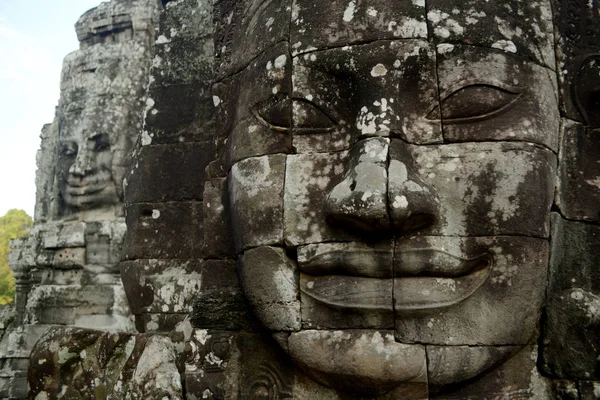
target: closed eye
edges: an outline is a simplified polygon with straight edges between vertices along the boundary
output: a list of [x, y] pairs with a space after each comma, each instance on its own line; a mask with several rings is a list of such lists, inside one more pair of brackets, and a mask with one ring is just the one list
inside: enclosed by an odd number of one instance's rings
[[520, 95], [519, 93], [500, 88], [494, 85], [482, 84], [475, 84], [461, 88], [444, 98], [441, 102], [441, 110], [444, 123], [451, 124], [469, 122], [475, 122], [493, 117], [509, 109]]
[[309, 101], [304, 99], [285, 99], [263, 107], [254, 112], [256, 118], [264, 125], [270, 129], [281, 132], [288, 131], [292, 129], [298, 133], [312, 133], [325, 132], [334, 129], [336, 125], [335, 121], [316, 105]]

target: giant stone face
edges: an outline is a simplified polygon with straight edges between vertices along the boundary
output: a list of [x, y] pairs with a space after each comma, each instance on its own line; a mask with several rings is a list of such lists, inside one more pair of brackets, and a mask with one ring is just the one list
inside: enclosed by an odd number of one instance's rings
[[[258, 317], [299, 367], [319, 382], [348, 392], [380, 393], [423, 385], [441, 386], [477, 377], [535, 341], [547, 278], [549, 214], [553, 196], [558, 136], [558, 113], [549, 4], [543, 1], [459, 2], [444, 0], [419, 1], [322, 2], [294, 1], [289, 42], [276, 43], [249, 62], [242, 72], [223, 81], [235, 95], [220, 100], [229, 103], [229, 188], [240, 274], [245, 293]], [[264, 18], [266, 29], [286, 15], [283, 7], [274, 13], [268, 4], [256, 13], [246, 35], [249, 48], [260, 48], [252, 31]]]

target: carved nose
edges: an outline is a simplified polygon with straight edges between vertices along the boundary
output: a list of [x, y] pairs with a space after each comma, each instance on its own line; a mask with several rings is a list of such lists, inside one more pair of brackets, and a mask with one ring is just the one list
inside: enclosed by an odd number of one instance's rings
[[435, 190], [420, 177], [418, 164], [415, 159], [413, 150], [415, 146], [406, 143], [398, 139], [393, 139], [390, 145], [390, 160], [388, 170], [388, 191], [389, 211], [393, 228], [397, 232], [404, 232], [427, 228], [438, 220], [440, 202]]
[[387, 206], [387, 183], [388, 179], [387, 162], [389, 147], [389, 138], [370, 138], [359, 142], [351, 149], [345, 174], [341, 182], [334, 187], [328, 197], [326, 206], [330, 223], [358, 233], [390, 230], [390, 221]]
[[423, 228], [435, 222], [439, 207], [439, 201], [433, 190], [419, 178], [409, 145], [399, 140], [383, 138], [371, 138], [358, 142], [350, 151], [348, 164], [342, 181], [333, 188], [329, 194], [326, 205], [329, 222], [334, 225], [356, 233], [391, 233], [391, 231], [403, 232]]
[[90, 156], [88, 152], [84, 150], [80, 150], [78, 153], [74, 162], [69, 169], [69, 173], [76, 176], [84, 176], [88, 174], [93, 171], [93, 164]]

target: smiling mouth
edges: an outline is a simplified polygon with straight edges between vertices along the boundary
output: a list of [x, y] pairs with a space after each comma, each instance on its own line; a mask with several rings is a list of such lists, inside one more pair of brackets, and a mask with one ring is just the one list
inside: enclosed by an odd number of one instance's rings
[[392, 258], [392, 248], [371, 248], [357, 243], [309, 245], [309, 251], [299, 251], [298, 263], [301, 274], [301, 292], [315, 300], [330, 307], [353, 310], [394, 311], [402, 313], [436, 310], [454, 305], [473, 295], [488, 279], [493, 261], [491, 253], [483, 252], [471, 257], [454, 255], [442, 250], [427, 248], [404, 249], [395, 253]]
[[102, 191], [108, 186], [109, 182], [105, 181], [92, 183], [86, 183], [82, 181], [68, 181], [65, 192], [68, 195], [72, 197], [85, 196], [93, 195]]

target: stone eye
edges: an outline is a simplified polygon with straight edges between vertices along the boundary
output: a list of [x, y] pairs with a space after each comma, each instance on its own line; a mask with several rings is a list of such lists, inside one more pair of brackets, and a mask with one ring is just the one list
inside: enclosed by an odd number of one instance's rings
[[277, 131], [284, 132], [293, 129], [298, 132], [319, 132], [331, 130], [335, 127], [336, 122], [317, 106], [308, 100], [302, 99], [284, 99], [275, 103], [267, 105], [258, 109], [254, 113], [256, 118], [264, 125], [270, 129]]
[[492, 117], [504, 111], [510, 107], [519, 96], [519, 93], [509, 91], [492, 85], [479, 84], [464, 87], [452, 93], [441, 101], [442, 119], [447, 123], [474, 122]]
[[109, 138], [107, 134], [98, 134], [90, 139], [93, 143], [93, 150], [96, 151], [101, 151], [108, 150], [110, 147], [110, 143]]
[[67, 157], [73, 157], [77, 155], [77, 151], [78, 151], [77, 145], [72, 143], [66, 143], [62, 145], [60, 150], [60, 154]]

